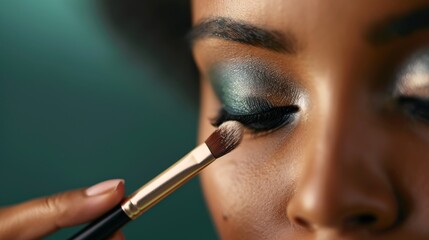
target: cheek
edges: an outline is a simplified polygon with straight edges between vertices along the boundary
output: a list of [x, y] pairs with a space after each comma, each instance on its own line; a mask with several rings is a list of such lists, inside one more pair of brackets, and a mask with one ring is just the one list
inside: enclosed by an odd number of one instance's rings
[[[403, 207], [405, 223], [405, 228], [410, 229], [417, 229], [421, 230], [425, 229], [424, 234], [429, 234], [429, 230], [427, 220], [429, 213], [429, 176], [428, 172], [429, 166], [429, 131], [423, 131], [420, 127], [414, 131], [407, 130], [407, 132], [395, 134], [392, 138], [393, 143], [390, 159], [386, 167], [391, 174], [397, 192], [400, 197], [400, 203]], [[412, 132], [415, 134], [410, 134]]]
[[296, 149], [292, 141], [283, 139], [286, 134], [281, 130], [269, 136], [252, 139], [245, 139], [239, 148], [227, 156], [218, 160], [206, 169], [202, 177], [202, 181], [211, 212], [222, 239], [262, 239], [288, 235], [289, 223], [286, 217], [286, 206], [294, 190], [294, 179], [298, 174], [295, 170]]

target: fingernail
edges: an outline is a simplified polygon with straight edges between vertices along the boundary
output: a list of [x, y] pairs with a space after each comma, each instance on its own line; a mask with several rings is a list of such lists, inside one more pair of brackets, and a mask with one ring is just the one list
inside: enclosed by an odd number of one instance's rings
[[121, 231], [117, 231], [119, 232], [113, 233], [115, 234], [108, 239], [110, 240], [125, 240], [125, 238], [122, 232]]
[[124, 183], [124, 180], [122, 179], [111, 179], [113, 180], [108, 180], [97, 184], [88, 188], [87, 188], [85, 192], [87, 196], [93, 196], [98, 195], [116, 190], [119, 185]]

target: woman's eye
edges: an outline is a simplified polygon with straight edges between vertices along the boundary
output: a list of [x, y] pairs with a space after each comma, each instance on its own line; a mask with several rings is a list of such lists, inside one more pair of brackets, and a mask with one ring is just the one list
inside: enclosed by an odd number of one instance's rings
[[241, 123], [247, 128], [253, 132], [256, 133], [264, 132], [277, 129], [292, 122], [294, 115], [300, 109], [296, 106], [286, 106], [284, 107], [274, 107], [265, 111], [253, 114], [245, 115], [237, 115], [231, 114], [226, 111], [222, 109], [217, 117], [212, 121], [212, 125], [217, 126], [221, 124], [226, 121], [233, 120], [239, 121]]
[[429, 123], [429, 99], [419, 98], [420, 97], [407, 96], [403, 96], [398, 99], [398, 102], [400, 106], [406, 113], [411, 115], [411, 116]]

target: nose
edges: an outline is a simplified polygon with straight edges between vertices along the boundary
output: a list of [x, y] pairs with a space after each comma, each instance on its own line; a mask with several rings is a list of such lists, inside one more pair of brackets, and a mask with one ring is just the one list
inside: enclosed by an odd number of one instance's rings
[[389, 228], [396, 222], [397, 216], [397, 206], [394, 195], [387, 186], [386, 182], [382, 181], [374, 181], [376, 176], [371, 175], [359, 168], [355, 168], [355, 171], [347, 173], [346, 171], [336, 172], [340, 169], [328, 169], [321, 170], [319, 167], [315, 167], [312, 175], [299, 187], [297, 192], [288, 204], [287, 213], [290, 220], [297, 225], [313, 230], [325, 228], [337, 229], [342, 231], [347, 230], [360, 230], [381, 231]]
[[327, 130], [328, 134], [315, 135], [313, 143], [309, 143], [312, 147], [305, 156], [299, 169], [300, 173], [295, 193], [289, 201], [287, 207], [287, 214], [290, 221], [294, 224], [312, 230], [328, 228], [343, 231], [358, 230], [381, 231], [388, 229], [398, 221], [398, 203], [394, 190], [383, 165], [383, 146], [379, 143], [383, 140], [368, 137], [378, 135], [361, 129], [368, 129], [373, 130], [369, 125], [353, 126], [353, 120], [346, 124], [347, 119], [343, 118], [343, 124], [338, 123]]

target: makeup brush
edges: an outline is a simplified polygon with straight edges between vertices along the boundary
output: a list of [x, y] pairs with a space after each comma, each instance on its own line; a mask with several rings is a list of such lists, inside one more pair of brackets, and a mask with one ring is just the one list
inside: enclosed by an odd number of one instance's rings
[[120, 204], [101, 217], [90, 224], [68, 240], [97, 240], [106, 239], [123, 226], [130, 221], [135, 219], [139, 216], [200, 172], [204, 168], [217, 159], [228, 153], [237, 147], [242, 140], [243, 132], [243, 128], [241, 124], [235, 121], [229, 121], [224, 123], [215, 131], [210, 135], [204, 143], [198, 146], [185, 156], [163, 172], [129, 196]]

